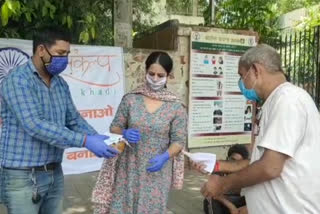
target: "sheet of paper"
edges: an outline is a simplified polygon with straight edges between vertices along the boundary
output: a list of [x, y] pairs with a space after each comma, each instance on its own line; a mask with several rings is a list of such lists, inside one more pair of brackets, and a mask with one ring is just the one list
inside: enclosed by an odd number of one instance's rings
[[207, 166], [203, 169], [209, 173], [212, 173], [214, 169], [216, 162], [216, 155], [211, 153], [193, 153], [185, 152], [184, 150], [184, 154], [190, 158], [193, 161], [197, 163], [201, 163]]
[[114, 143], [118, 143], [119, 141], [123, 140], [123, 136], [121, 135], [107, 132], [103, 134], [109, 136], [109, 139], [105, 140], [104, 142], [108, 145], [110, 145]]

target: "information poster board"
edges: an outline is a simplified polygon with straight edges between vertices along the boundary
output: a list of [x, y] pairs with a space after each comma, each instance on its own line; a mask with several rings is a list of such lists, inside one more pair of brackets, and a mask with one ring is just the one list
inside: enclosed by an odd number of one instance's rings
[[250, 48], [256, 46], [256, 37], [253, 36], [229, 33], [211, 32], [191, 32], [190, 75], [189, 110], [189, 121], [188, 144], [189, 148], [209, 147], [212, 146], [251, 143], [251, 137], [253, 104], [247, 101], [240, 91], [238, 84], [239, 79], [238, 70], [238, 62], [243, 53]]

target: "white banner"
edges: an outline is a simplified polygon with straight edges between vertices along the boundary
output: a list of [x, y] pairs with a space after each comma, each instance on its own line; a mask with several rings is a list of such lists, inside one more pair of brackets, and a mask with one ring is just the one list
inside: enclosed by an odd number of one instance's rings
[[[118, 106], [124, 93], [124, 75], [123, 52], [122, 48], [116, 47], [95, 46], [71, 45], [71, 52], [69, 56], [69, 64], [67, 68], [61, 75], [68, 83], [75, 104], [80, 113], [99, 133], [103, 133], [109, 130], [109, 127]], [[9, 72], [12, 68], [17, 66], [26, 62], [29, 57], [32, 56], [32, 41], [27, 40], [5, 39], [0, 39], [0, 85], [2, 80]], [[65, 174], [75, 174], [99, 170], [103, 159], [97, 157], [87, 150], [83, 148], [70, 148], [65, 151], [63, 159], [63, 167]], [[0, 132], [1, 130], [1, 117], [0, 119]]]

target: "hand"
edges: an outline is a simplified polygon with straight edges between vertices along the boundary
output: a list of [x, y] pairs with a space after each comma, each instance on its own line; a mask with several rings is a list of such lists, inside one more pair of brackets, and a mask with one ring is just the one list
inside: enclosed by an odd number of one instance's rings
[[248, 214], [248, 211], [246, 206], [243, 206], [238, 208], [238, 213], [241, 214]]
[[202, 195], [206, 198], [216, 198], [220, 196], [224, 193], [225, 193], [225, 187], [221, 176], [214, 175], [210, 175], [208, 181], [202, 186], [201, 191]]
[[130, 143], [138, 143], [139, 140], [140, 142], [140, 133], [138, 129], [131, 128], [129, 129], [123, 129], [122, 133], [125, 139]]
[[118, 151], [112, 147], [105, 144], [107, 143], [103, 142], [110, 137], [103, 135], [87, 135], [86, 141], [85, 143], [85, 147], [92, 152], [98, 157], [110, 158], [115, 157], [118, 153]]
[[169, 153], [166, 150], [166, 152], [160, 155], [158, 155], [153, 158], [148, 162], [153, 165], [151, 167], [150, 165], [147, 169], [148, 172], [156, 172], [162, 169], [162, 168], [169, 159], [170, 157]]
[[219, 201], [226, 207], [227, 207], [230, 213], [231, 214], [239, 214], [238, 208], [230, 201], [223, 195], [220, 196], [214, 199]]
[[207, 166], [206, 165], [200, 162], [198, 162], [198, 163], [191, 160], [190, 161], [192, 168], [199, 172], [203, 174], [208, 174], [208, 172], [203, 169]]

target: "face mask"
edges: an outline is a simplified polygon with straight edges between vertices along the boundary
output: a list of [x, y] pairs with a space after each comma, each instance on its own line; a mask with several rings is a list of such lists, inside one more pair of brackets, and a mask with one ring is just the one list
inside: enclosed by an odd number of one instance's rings
[[253, 101], [259, 102], [261, 101], [260, 97], [259, 97], [254, 89], [246, 89], [246, 88], [244, 84], [242, 79], [240, 79], [238, 83], [240, 90], [242, 93], [246, 98], [247, 99]]
[[146, 76], [147, 83], [148, 85], [152, 90], [157, 91], [163, 89], [166, 83], [167, 78], [165, 77], [164, 77], [157, 81], [154, 81], [152, 77], [148, 74]]
[[45, 63], [42, 58], [41, 58], [47, 70], [52, 76], [60, 74], [63, 70], [64, 71], [68, 64], [68, 56], [55, 56], [51, 55], [47, 48], [46, 49], [51, 58], [50, 62], [49, 63]]

